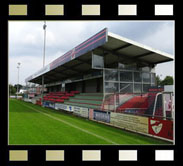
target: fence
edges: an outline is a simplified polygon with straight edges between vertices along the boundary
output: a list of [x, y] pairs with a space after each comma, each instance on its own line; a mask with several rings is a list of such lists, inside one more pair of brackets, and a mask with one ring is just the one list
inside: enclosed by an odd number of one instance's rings
[[173, 119], [173, 94], [169, 92], [168, 93], [162, 92], [156, 93], [149, 92], [141, 94], [133, 93], [105, 93], [104, 96], [103, 103], [101, 107], [101, 110], [106, 111], [121, 113], [122, 113], [145, 116], [150, 117], [154, 117], [164, 119]]

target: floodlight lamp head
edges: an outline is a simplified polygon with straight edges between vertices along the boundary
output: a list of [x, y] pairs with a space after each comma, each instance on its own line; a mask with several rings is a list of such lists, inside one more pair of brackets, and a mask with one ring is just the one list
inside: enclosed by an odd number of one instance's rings
[[45, 23], [43, 26], [44, 31], [46, 29], [47, 25]]

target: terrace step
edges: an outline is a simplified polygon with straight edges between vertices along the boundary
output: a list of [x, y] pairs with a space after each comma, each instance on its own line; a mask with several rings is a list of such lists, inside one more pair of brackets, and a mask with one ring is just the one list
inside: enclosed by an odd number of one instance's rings
[[96, 105], [93, 105], [85, 103], [80, 103], [67, 101], [65, 102], [64, 103], [64, 104], [76, 106], [84, 107], [96, 109], [100, 109], [101, 105], [100, 104]]
[[82, 99], [80, 98], [85, 99], [94, 99], [98, 100], [98, 99], [102, 100], [103, 98], [103, 96], [99, 96], [93, 95], [94, 96], [86, 95], [82, 95], [78, 94], [80, 95], [75, 95], [74, 98], [78, 98]]
[[69, 101], [74, 102], [82, 103], [93, 104], [100, 104], [101, 105], [102, 104], [102, 100], [86, 99], [82, 99], [74, 98], [71, 99], [70, 97]]
[[81, 93], [78, 95], [87, 96], [103, 96], [103, 93]]

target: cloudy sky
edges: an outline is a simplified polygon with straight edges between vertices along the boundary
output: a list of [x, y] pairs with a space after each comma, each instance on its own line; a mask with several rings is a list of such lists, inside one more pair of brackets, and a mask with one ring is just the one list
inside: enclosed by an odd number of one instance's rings
[[[46, 60], [45, 64], [52, 62], [52, 61], [65, 53], [93, 35], [104, 28], [107, 27], [109, 31], [130, 39], [141, 43], [154, 48], [168, 53], [174, 56], [174, 21], [47, 21], [46, 53]], [[16, 84], [18, 79], [17, 76], [18, 71], [17, 68], [17, 63], [20, 62], [20, 78], [19, 83], [25, 85], [25, 79], [37, 71], [42, 67], [43, 63], [43, 21], [10, 21], [9, 24], [9, 83]], [[174, 62], [168, 62], [161, 64], [157, 65], [156, 69], [156, 73], [161, 76], [162, 80], [166, 75], [174, 76]]]

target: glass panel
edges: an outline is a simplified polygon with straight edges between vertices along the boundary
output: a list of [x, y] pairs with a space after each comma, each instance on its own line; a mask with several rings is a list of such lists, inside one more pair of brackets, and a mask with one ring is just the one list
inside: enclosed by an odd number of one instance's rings
[[119, 92], [118, 83], [109, 82], [105, 82], [105, 93], [118, 93]]
[[134, 93], [141, 93], [142, 91], [142, 84], [134, 84]]
[[133, 84], [131, 83], [120, 83], [120, 93], [133, 93]]
[[104, 68], [104, 60], [103, 56], [101, 56], [93, 54], [92, 59], [92, 68]]
[[118, 65], [120, 69], [132, 70], [136, 70], [136, 64], [125, 64], [119, 63]]
[[148, 92], [149, 89], [151, 85], [149, 84], [143, 84], [143, 92]]
[[120, 71], [120, 81], [132, 82], [133, 80], [132, 76], [132, 72], [130, 72]]
[[118, 64], [119, 69], [125, 69], [125, 64], [119, 63]]
[[142, 73], [143, 82], [146, 83], [150, 83], [150, 73]]
[[154, 86], [155, 82], [155, 73], [151, 73], [151, 84], [153, 84]]
[[118, 71], [116, 70], [105, 70], [105, 80], [108, 81], [118, 81]]
[[150, 72], [151, 68], [149, 67], [142, 67], [141, 70], [146, 72]]
[[142, 76], [140, 72], [134, 72], [134, 82], [142, 82]]

